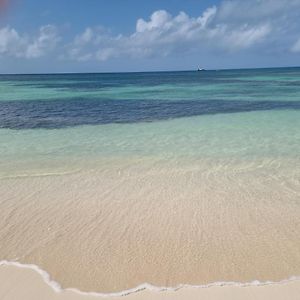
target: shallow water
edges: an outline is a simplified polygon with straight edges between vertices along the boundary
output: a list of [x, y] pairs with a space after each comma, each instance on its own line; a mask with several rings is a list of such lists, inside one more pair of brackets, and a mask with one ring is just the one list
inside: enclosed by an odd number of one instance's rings
[[222, 281], [248, 282], [255, 280], [276, 281], [300, 275], [300, 201], [300, 69], [283, 69], [160, 73], [118, 74], [28, 75], [0, 76], [0, 203], [1, 209], [0, 238], [3, 242], [0, 251], [0, 260], [16, 260], [23, 263], [33, 263], [45, 270], [64, 287], [74, 287], [83, 291], [116, 292], [133, 288], [145, 282], [158, 286], [176, 286], [180, 284], [202, 285]]

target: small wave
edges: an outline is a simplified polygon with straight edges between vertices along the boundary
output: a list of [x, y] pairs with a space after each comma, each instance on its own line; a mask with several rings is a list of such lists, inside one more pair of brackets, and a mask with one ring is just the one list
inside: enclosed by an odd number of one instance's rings
[[0, 266], [12, 266], [25, 269], [29, 269], [33, 270], [39, 274], [42, 278], [44, 282], [52, 288], [55, 292], [60, 293], [66, 291], [74, 292], [78, 294], [86, 296], [105, 297], [116, 297], [125, 296], [146, 290], [157, 292], [170, 291], [177, 291], [184, 288], [206, 288], [228, 286], [246, 287], [253, 286], [262, 286], [276, 284], [283, 284], [288, 283], [294, 281], [300, 280], [300, 276], [293, 276], [288, 279], [282, 280], [277, 282], [271, 281], [267, 281], [263, 282], [256, 280], [249, 282], [245, 283], [237, 282], [216, 282], [208, 284], [202, 285], [197, 285], [181, 284], [177, 286], [173, 287], [162, 287], [154, 286], [150, 284], [146, 283], [140, 285], [134, 288], [118, 292], [111, 293], [89, 292], [83, 292], [78, 289], [74, 288], [63, 288], [58, 282], [54, 281], [48, 273], [36, 265], [32, 264], [24, 264], [14, 261], [8, 261], [4, 260], [0, 262]]

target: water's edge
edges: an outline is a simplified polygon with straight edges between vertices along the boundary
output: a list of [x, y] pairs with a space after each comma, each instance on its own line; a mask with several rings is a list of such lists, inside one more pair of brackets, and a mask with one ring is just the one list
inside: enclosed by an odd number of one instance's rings
[[251, 286], [261, 286], [277, 284], [285, 284], [294, 281], [300, 280], [300, 276], [292, 276], [288, 279], [285, 279], [277, 282], [271, 281], [267, 281], [263, 282], [256, 280], [249, 282], [244, 283], [238, 282], [216, 282], [204, 285], [197, 285], [181, 284], [177, 286], [173, 287], [159, 287], [146, 283], [141, 284], [134, 288], [118, 292], [112, 293], [88, 292], [84, 292], [78, 289], [74, 288], [64, 288], [49, 275], [46, 271], [42, 269], [38, 266], [33, 264], [24, 264], [14, 261], [10, 261], [2, 260], [0, 262], [0, 266], [11, 266], [19, 268], [28, 269], [32, 270], [39, 274], [42, 278], [45, 283], [49, 286], [57, 293], [59, 293], [67, 291], [74, 292], [78, 294], [86, 296], [105, 297], [114, 297], [125, 296], [146, 290], [157, 292], [170, 291], [176, 291], [180, 289], [187, 288], [209, 288], [219, 286], [219, 287], [226, 286], [248, 287]]

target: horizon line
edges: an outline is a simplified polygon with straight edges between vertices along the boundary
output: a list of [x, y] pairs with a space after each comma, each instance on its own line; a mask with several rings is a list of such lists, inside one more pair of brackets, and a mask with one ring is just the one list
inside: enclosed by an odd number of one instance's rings
[[[44, 72], [38, 73], [0, 73], [0, 76], [26, 75], [70, 75], [75, 74], [73, 75], [80, 74], [129, 74], [150, 73], [159, 73], [192, 72], [198, 72], [198, 68], [194, 68], [196, 69], [176, 70], [163, 70], [141, 71], [122, 71], [116, 72], [118, 71], [88, 72], [52, 72], [48, 73]], [[207, 69], [203, 69], [204, 73], [206, 70], [207, 72], [214, 71], [228, 71], [249, 70], [256, 70], [277, 69], [283, 69], [300, 68], [300, 66], [282, 66], [278, 67], [274, 66], [276, 67], [257, 67], [249, 68], [251, 67], [241, 68], [229, 68]]]

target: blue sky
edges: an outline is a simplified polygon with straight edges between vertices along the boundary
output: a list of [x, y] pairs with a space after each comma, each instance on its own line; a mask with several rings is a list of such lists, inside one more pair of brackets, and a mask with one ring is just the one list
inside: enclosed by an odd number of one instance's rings
[[9, 2], [6, 8], [1, 7], [0, 20], [0, 73], [92, 72], [172, 70], [194, 69], [199, 66], [210, 69], [285, 66], [300, 66], [300, 0], [225, 0], [221, 1], [185, 0], [75, 0], [5, 0]]

